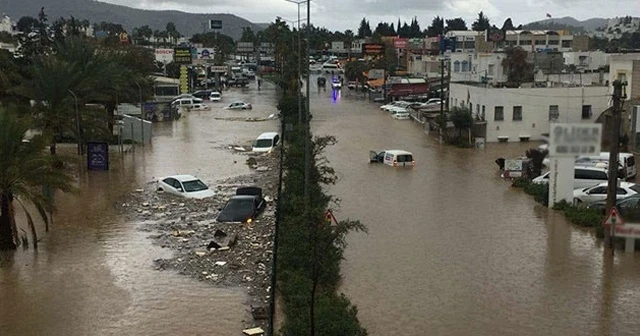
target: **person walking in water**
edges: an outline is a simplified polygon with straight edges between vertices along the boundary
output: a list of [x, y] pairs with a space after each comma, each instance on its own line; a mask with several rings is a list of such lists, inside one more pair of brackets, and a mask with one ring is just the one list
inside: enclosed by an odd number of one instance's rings
[[261, 82], [262, 82], [260, 78], [259, 77], [257, 81], [258, 85], [258, 90], [262, 89], [261, 88]]

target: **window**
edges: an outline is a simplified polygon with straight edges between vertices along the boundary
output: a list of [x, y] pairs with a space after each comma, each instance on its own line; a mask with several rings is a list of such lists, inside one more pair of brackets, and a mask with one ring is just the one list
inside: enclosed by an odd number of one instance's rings
[[459, 61], [455, 61], [454, 64], [454, 72], [460, 72], [460, 63]]
[[626, 195], [627, 193], [627, 191], [625, 189], [621, 188], [617, 188], [617, 192], [615, 192], [619, 195]]
[[484, 122], [485, 118], [485, 105], [482, 105], [481, 120], [483, 120]]
[[530, 40], [520, 40], [520, 43], [518, 43], [522, 46], [527, 45], [527, 46], [532, 44], [532, 41]]
[[468, 72], [469, 70], [469, 62], [465, 60], [460, 63], [462, 63], [461, 68], [461, 72]]
[[522, 106], [514, 106], [513, 109], [513, 121], [522, 121]]
[[549, 108], [549, 120], [557, 120], [559, 117], [559, 109], [558, 105], [550, 105]]
[[559, 45], [559, 42], [561, 41], [557, 40], [549, 40], [548, 44], [551, 45]]
[[546, 40], [535, 40], [535, 45], [539, 45], [537, 46], [543, 45], [541, 46], [546, 45]]
[[619, 73], [617, 76], [617, 80], [618, 80], [623, 83], [627, 81], [627, 78], [626, 73]]
[[608, 179], [607, 174], [603, 171], [596, 170], [582, 169], [576, 169], [574, 174], [574, 178], [577, 179], [596, 180], [600, 180], [607, 181]]
[[582, 119], [587, 119], [591, 118], [592, 112], [591, 105], [583, 105], [582, 108]]
[[491, 64], [489, 65], [488, 66], [488, 75], [493, 76], [494, 74], [494, 69], [495, 65]]
[[563, 40], [561, 44], [562, 47], [565, 48], [571, 48], [572, 44], [572, 41], [570, 40]]
[[503, 121], [504, 119], [504, 107], [502, 106], [495, 106], [494, 111], [494, 121]]
[[588, 191], [588, 194], [606, 194], [607, 192], [607, 187], [601, 186], [597, 187], [596, 187]]
[[478, 104], [476, 104], [476, 114], [479, 114], [480, 112], [480, 105]]

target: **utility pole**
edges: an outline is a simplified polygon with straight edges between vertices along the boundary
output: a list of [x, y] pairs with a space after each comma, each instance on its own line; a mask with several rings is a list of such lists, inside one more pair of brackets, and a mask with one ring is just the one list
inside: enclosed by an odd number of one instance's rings
[[[609, 212], [614, 207], [616, 203], [618, 168], [619, 142], [621, 122], [622, 104], [623, 99], [626, 99], [626, 95], [623, 91], [623, 87], [627, 85], [616, 79], [613, 83], [614, 92], [612, 97], [613, 103], [611, 122], [610, 147], [608, 173], [608, 183], [606, 204], [607, 212]], [[615, 234], [613, 224], [609, 228], [605, 228], [604, 232], [605, 236], [605, 247], [611, 248], [613, 255], [614, 251], [613, 239]]]
[[304, 198], [306, 219], [308, 225], [313, 225], [310, 228], [310, 242], [312, 249], [312, 285], [310, 301], [310, 335], [315, 336], [315, 300], [317, 285], [317, 256], [316, 239], [317, 223], [312, 223], [310, 213], [310, 189], [309, 185], [310, 181], [311, 147], [311, 143], [310, 120], [311, 116], [310, 111], [310, 79], [309, 62], [311, 29], [310, 28], [310, 0], [307, 0], [307, 18], [306, 35], [307, 39], [305, 56], [306, 60], [306, 85], [305, 138], [305, 149], [304, 156], [305, 160], [304, 173]]

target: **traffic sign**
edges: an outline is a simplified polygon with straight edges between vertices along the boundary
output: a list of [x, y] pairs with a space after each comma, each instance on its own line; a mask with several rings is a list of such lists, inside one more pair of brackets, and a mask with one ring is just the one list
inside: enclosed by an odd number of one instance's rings
[[612, 225], [616, 226], [617, 225], [623, 225], [625, 224], [623, 219], [620, 215], [616, 207], [615, 206], [611, 208], [611, 209], [603, 221], [602, 223], [602, 227]]
[[330, 225], [337, 225], [338, 222], [333, 213], [330, 209], [327, 209], [325, 213], [325, 221]]

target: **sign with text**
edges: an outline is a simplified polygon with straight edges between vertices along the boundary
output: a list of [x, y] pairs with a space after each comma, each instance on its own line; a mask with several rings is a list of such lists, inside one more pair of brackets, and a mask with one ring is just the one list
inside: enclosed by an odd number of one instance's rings
[[189, 47], [175, 47], [174, 50], [174, 63], [178, 64], [179, 65], [188, 65], [192, 64], [193, 59], [192, 58], [191, 48]]
[[395, 38], [393, 44], [394, 42], [394, 48], [399, 49], [406, 49], [407, 47], [407, 41], [409, 41], [405, 38]]
[[254, 43], [252, 42], [237, 42], [236, 47], [236, 51], [239, 53], [250, 53], [254, 52], [255, 48]]
[[616, 237], [636, 238], [640, 238], [640, 224], [626, 224], [622, 225], [615, 225], [614, 228], [614, 232]]
[[156, 49], [155, 50], [155, 60], [162, 63], [169, 63], [173, 62], [174, 54], [174, 49], [170, 48], [158, 48]]
[[548, 148], [550, 157], [574, 157], [584, 155], [590, 156], [599, 155], [601, 150], [602, 128], [602, 124], [557, 124], [553, 123], [550, 127], [549, 144]]
[[87, 142], [87, 166], [88, 170], [109, 170], [109, 144], [106, 142]]
[[210, 20], [210, 29], [222, 29], [222, 21], [220, 20]]
[[210, 68], [210, 72], [215, 73], [226, 73], [228, 70], [228, 66], [211, 66]]
[[366, 55], [376, 55], [383, 54], [384, 52], [384, 46], [383, 44], [375, 43], [363, 43], [362, 46], [362, 53]]

